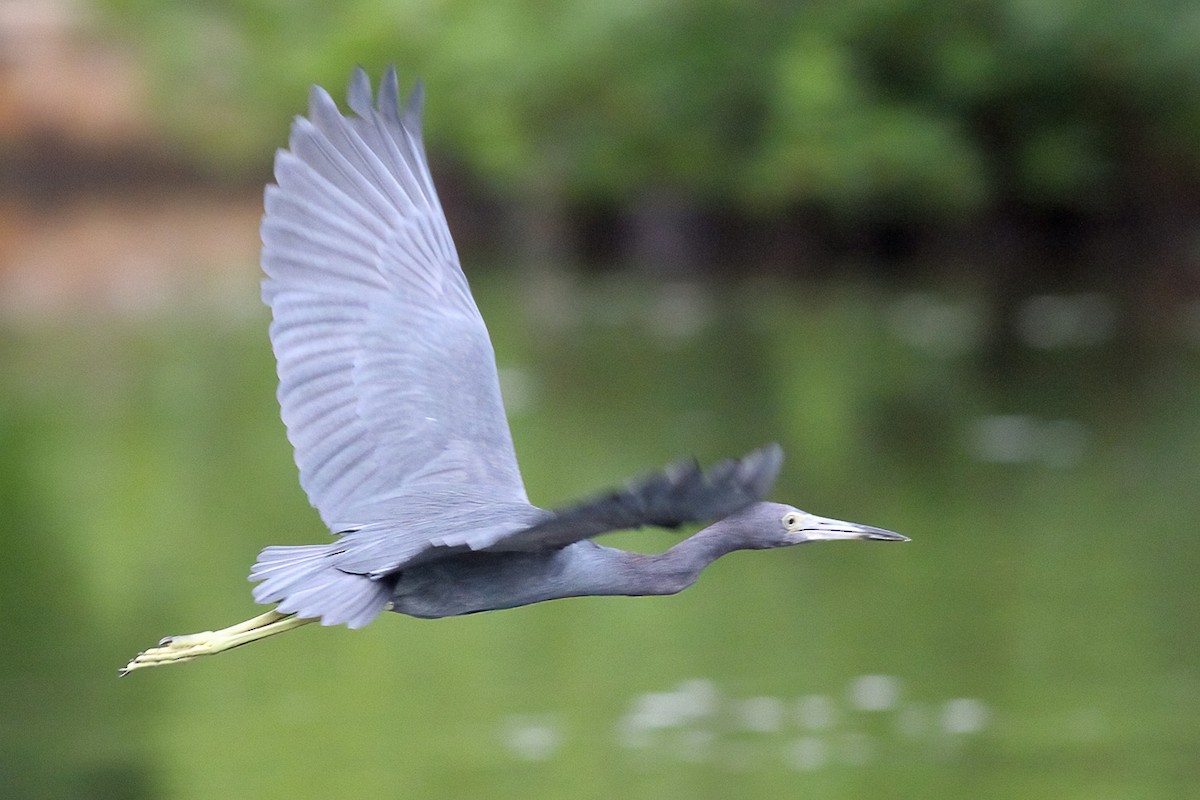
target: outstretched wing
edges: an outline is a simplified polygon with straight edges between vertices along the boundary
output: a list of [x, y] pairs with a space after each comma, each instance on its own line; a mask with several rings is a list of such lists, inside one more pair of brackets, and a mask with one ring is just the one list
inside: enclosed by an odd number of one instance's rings
[[288, 149], [279, 151], [274, 165], [277, 184], [267, 186], [262, 234], [263, 298], [274, 314], [270, 332], [280, 379], [278, 397], [305, 491], [333, 532], [377, 522], [370, 513], [393, 495], [425, 485], [477, 491], [497, 500], [525, 502], [525, 495], [503, 409], [491, 342], [464, 276], [428, 170], [421, 137], [422, 92], [419, 84], [402, 113], [394, 67], [386, 73], [373, 106], [369, 79], [360, 68], [351, 80], [347, 98], [355, 116], [344, 117], [324, 89], [313, 87], [308, 116], [294, 121]]
[[395, 508], [393, 518], [403, 518], [403, 523], [387, 522], [348, 532], [339, 539], [331, 561], [342, 571], [379, 577], [406, 567], [472, 551], [526, 551], [558, 548], [605, 533], [648, 526], [673, 527], [689, 522], [716, 520], [733, 513], [762, 498], [774, 483], [782, 462], [782, 449], [773, 443], [739, 459], [725, 460], [704, 471], [692, 460], [679, 462], [661, 471], [630, 481], [625, 487], [556, 511], [543, 511], [527, 504], [502, 505], [471, 497], [434, 495], [409, 498]]
[[672, 528], [687, 523], [721, 519], [761, 499], [774, 484], [782, 463], [782, 450], [778, 444], [770, 444], [741, 458], [723, 461], [704, 471], [694, 460], [678, 462], [661, 471], [633, 480], [623, 488], [551, 513], [549, 518], [499, 539], [488, 547], [493, 550], [527, 550], [560, 547], [608, 532], [651, 526]]

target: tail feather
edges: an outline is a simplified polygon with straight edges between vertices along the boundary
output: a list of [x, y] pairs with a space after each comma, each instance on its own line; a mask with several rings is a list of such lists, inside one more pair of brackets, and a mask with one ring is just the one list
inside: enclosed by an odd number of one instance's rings
[[385, 608], [391, 593], [389, 584], [361, 575], [342, 571], [335, 566], [330, 557], [336, 552], [330, 545], [269, 546], [260, 553], [250, 573], [250, 581], [262, 581], [253, 590], [254, 599], [260, 603], [276, 603], [279, 612], [306, 618], [319, 618], [323, 625], [344, 624], [351, 628], [359, 628], [370, 622]]

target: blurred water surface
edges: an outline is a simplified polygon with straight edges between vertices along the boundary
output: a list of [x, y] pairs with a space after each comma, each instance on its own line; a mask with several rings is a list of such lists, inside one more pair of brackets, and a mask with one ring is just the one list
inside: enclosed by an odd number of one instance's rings
[[[914, 538], [910, 545], [833, 544], [726, 557], [678, 597], [577, 599], [457, 619], [424, 621], [389, 615], [360, 632], [311, 628], [204, 661], [116, 679], [116, 667], [160, 636], [222, 626], [256, 613], [244, 577], [259, 547], [322, 540], [326, 535], [299, 488], [276, 405], [265, 311], [253, 317], [203, 306], [136, 319], [7, 324], [0, 331], [0, 503], [7, 532], [0, 568], [0, 780], [6, 797], [180, 798], [401, 796], [576, 797], [1181, 797], [1200, 782], [1200, 604], [1197, 600], [1200, 445], [1200, 353], [1187, 335], [1132, 350], [1116, 338], [1107, 301], [1094, 295], [1032, 298], [1021, 320], [1025, 345], [1016, 371], [1003, 374], [981, 367], [982, 325], [971, 298], [929, 293], [894, 296], [868, 284], [817, 287], [764, 283], [719, 288], [610, 281], [569, 290], [550, 314], [530, 303], [520, 278], [486, 271], [471, 276], [496, 345], [519, 456], [533, 502], [552, 505], [690, 452], [708, 462], [777, 438], [789, 456], [774, 496], [817, 512], [896, 529]], [[650, 531], [610, 537], [608, 542], [641, 550], [665, 549], [677, 535]]]

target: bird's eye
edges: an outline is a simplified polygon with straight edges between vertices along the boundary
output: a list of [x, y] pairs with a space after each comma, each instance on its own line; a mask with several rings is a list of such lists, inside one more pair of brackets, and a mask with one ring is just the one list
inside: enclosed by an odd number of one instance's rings
[[800, 521], [800, 515], [794, 512], [790, 512], [785, 514], [782, 520], [785, 527], [790, 530], [793, 530], [799, 527]]

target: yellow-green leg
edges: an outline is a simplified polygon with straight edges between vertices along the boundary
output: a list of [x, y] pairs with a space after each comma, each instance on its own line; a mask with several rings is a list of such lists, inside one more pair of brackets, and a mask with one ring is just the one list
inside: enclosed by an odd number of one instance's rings
[[134, 670], [146, 667], [178, 663], [191, 660], [201, 656], [215, 654], [314, 622], [316, 618], [302, 618], [274, 611], [270, 611], [224, 629], [180, 636], [166, 637], [156, 646], [140, 653], [118, 672], [123, 676]]

